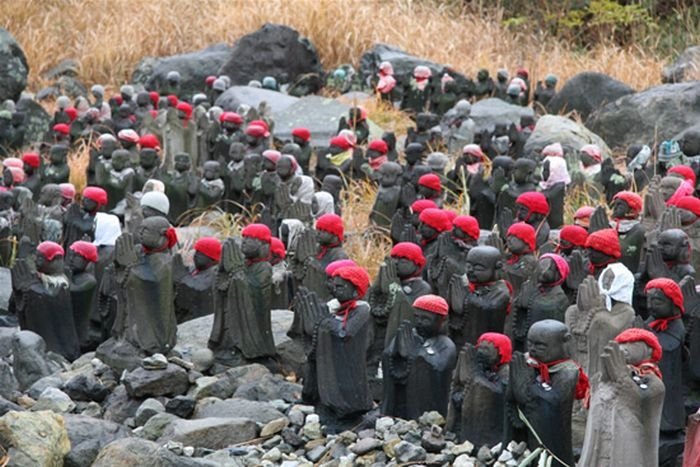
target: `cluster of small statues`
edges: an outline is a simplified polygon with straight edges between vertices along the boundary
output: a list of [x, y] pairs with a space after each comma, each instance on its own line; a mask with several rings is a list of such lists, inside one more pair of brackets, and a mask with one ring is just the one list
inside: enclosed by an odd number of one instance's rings
[[[483, 69], [475, 82], [458, 82], [446, 72], [436, 80], [429, 68], [417, 66], [409, 80], [395, 78], [389, 62], [381, 64], [374, 86], [378, 95], [412, 114], [415, 121], [401, 150], [393, 133], [372, 136], [365, 109], [355, 105], [340, 121], [338, 132], [325, 146], [312, 146], [310, 130], [296, 127], [289, 142], [277, 139], [268, 106], [225, 111], [211, 104], [230, 86], [226, 77], [208, 77], [200, 93], [188, 97], [179, 92], [179, 75], [174, 72], [159, 89], [138, 91], [128, 84], [107, 100], [102, 86], [92, 86], [92, 99], [58, 97], [50, 134], [19, 157], [5, 157], [0, 200], [0, 261], [12, 270], [12, 299], [2, 322], [39, 333], [49, 349], [71, 360], [90, 350], [115, 368], [132, 369], [143, 357], [174, 352], [178, 323], [214, 314], [208, 346], [219, 365], [228, 367], [250, 362], [278, 365], [270, 311], [289, 308], [295, 315], [287, 335], [304, 354], [302, 401], [315, 405], [329, 431], [351, 428], [374, 412], [414, 420], [427, 411], [439, 411], [456, 437], [479, 445], [525, 441], [531, 449], [545, 450], [557, 465], [625, 465], [672, 466], [683, 450], [687, 410], [696, 410], [700, 400], [700, 303], [694, 277], [700, 265], [700, 200], [697, 189], [699, 135], [658, 147], [630, 146], [624, 168], [590, 144], [567, 151], [556, 141], [534, 154], [523, 148], [537, 120], [525, 118], [518, 125], [498, 124], [490, 131], [475, 133], [469, 101], [492, 95], [523, 106], [531, 103], [528, 71], [522, 68], [512, 80], [501, 70], [495, 83]], [[180, 242], [176, 229], [201, 215], [233, 215], [241, 234], [229, 238], [201, 237], [189, 249]], [[347, 254], [344, 245], [349, 235], [369, 243], [381, 236], [393, 245], [373, 278]], [[365, 232], [349, 231], [341, 214], [349, 201], [349, 186], [360, 181], [376, 192]], [[565, 193], [582, 188], [600, 203], [566, 214]], [[545, 104], [555, 92], [556, 77], [549, 75], [534, 93], [534, 103]], [[67, 157], [80, 144], [90, 145], [88, 167], [71, 166]], [[452, 115], [441, 131], [436, 114]], [[276, 81], [265, 78], [261, 86], [277, 90]], [[69, 181], [88, 180], [80, 191]]]

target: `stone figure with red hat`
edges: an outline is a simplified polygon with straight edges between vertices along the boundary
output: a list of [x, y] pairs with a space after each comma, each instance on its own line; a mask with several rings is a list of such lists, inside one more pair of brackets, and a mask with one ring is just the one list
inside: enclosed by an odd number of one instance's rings
[[179, 153], [174, 155], [174, 170], [170, 171], [164, 179], [165, 188], [165, 192], [170, 202], [170, 208], [169, 215], [177, 224], [181, 216], [193, 207], [200, 179], [192, 168], [192, 161], [190, 155], [186, 153]]
[[74, 242], [80, 240], [94, 240], [95, 217], [102, 207], [107, 205], [108, 199], [106, 191], [99, 187], [88, 186], [83, 189], [81, 204], [75, 202], [69, 206], [64, 215], [63, 223], [64, 227], [64, 247], [68, 247]]
[[42, 184], [50, 183], [54, 183], [58, 184], [68, 182], [70, 173], [70, 169], [67, 163], [68, 147], [60, 144], [54, 144], [49, 150], [49, 163], [44, 166], [41, 175]]
[[175, 311], [178, 324], [180, 323], [212, 313], [214, 309], [214, 283], [216, 279], [222, 252], [221, 242], [216, 237], [202, 237], [194, 243], [193, 269], [188, 268], [183, 264], [182, 257], [178, 254], [173, 257], [173, 277], [175, 285], [174, 294]]
[[98, 171], [95, 178], [98, 186], [103, 187], [107, 192], [108, 198], [108, 202], [105, 208], [108, 211], [114, 209], [118, 203], [125, 199], [127, 193], [133, 193], [135, 190], [136, 171], [131, 167], [129, 151], [122, 149], [117, 149], [112, 154], [110, 168], [109, 172]]
[[74, 322], [82, 353], [90, 349], [90, 315], [96, 306], [97, 292], [97, 281], [90, 266], [95, 264], [98, 259], [97, 247], [91, 242], [80, 240], [70, 245], [65, 260], [67, 275], [70, 282], [70, 291]]
[[25, 178], [21, 185], [31, 190], [35, 197], [38, 196], [39, 191], [42, 184], [41, 179], [41, 157], [38, 153], [32, 152], [27, 152], [22, 155], [21, 159], [23, 163], [23, 169], [25, 173]]
[[452, 228], [440, 235], [436, 251], [427, 267], [427, 278], [437, 295], [447, 297], [450, 282], [455, 275], [462, 276], [466, 270], [466, 262], [468, 253], [473, 247], [477, 246], [480, 235], [480, 227], [475, 217], [460, 215], [451, 220]]
[[369, 215], [369, 219], [372, 224], [383, 229], [390, 229], [393, 218], [400, 208], [404, 208], [401, 205], [401, 180], [402, 168], [397, 162], [386, 161], [377, 170], [373, 172], [373, 177], [377, 180], [379, 185], [372, 210]]
[[407, 81], [404, 86], [400, 108], [405, 111], [415, 114], [426, 111], [430, 103], [432, 94], [432, 87], [430, 84], [432, 73], [431, 69], [426, 66], [420, 65], [415, 67], [410, 77]]
[[231, 144], [239, 142], [243, 143], [245, 138], [245, 134], [242, 128], [244, 122], [242, 116], [235, 112], [227, 111], [220, 114], [217, 122], [218, 126], [211, 127], [209, 137], [212, 142], [212, 160], [218, 160], [225, 159], [229, 153]]
[[447, 316], [449, 307], [445, 299], [431, 294], [418, 297], [412, 304], [414, 312], [413, 323], [406, 321], [401, 323], [395, 336], [388, 344], [383, 354], [384, 394], [381, 410], [383, 414], [408, 419], [417, 419], [425, 412], [436, 411], [447, 417], [447, 411], [452, 374], [458, 356], [455, 345], [450, 338], [445, 335], [443, 324]]
[[448, 232], [453, 228], [446, 212], [438, 208], [429, 208], [422, 211], [418, 217], [419, 222], [418, 226], [419, 242], [427, 261], [430, 261], [432, 257], [436, 252], [439, 244], [438, 239], [443, 232]]
[[[513, 289], [514, 296], [518, 295], [524, 282], [529, 279], [535, 274], [537, 267], [537, 260], [535, 256], [536, 247], [536, 231], [531, 225], [525, 222], [518, 222], [511, 225], [508, 229], [506, 234], [505, 249], [507, 253], [507, 260], [504, 267], [504, 272], [506, 277]], [[494, 234], [492, 240], [495, 244], [499, 244], [495, 238]]]
[[292, 142], [300, 147], [301, 153], [297, 156], [297, 161], [304, 174], [311, 175], [310, 166], [313, 153], [313, 149], [311, 143], [311, 133], [306, 127], [297, 127], [292, 130]]
[[611, 207], [612, 211], [611, 216], [611, 224], [617, 232], [621, 248], [622, 257], [621, 262], [633, 273], [637, 274], [646, 239], [645, 229], [640, 220], [643, 208], [643, 200], [638, 194], [628, 191], [620, 191], [613, 196]]
[[[510, 179], [503, 187], [500, 192], [496, 192], [497, 196], [494, 221], [498, 224], [502, 237], [505, 233], [512, 222], [516, 208], [516, 199], [525, 193], [535, 192], [537, 188], [534, 179], [535, 170], [537, 167], [536, 161], [526, 158], [519, 158], [514, 163]], [[535, 217], [532, 221], [542, 216], [541, 212], [534, 212], [531, 206], [522, 205], [524, 208], [533, 213]], [[536, 210], [541, 211], [542, 204], [538, 203]]]
[[478, 339], [476, 345], [466, 344], [460, 351], [452, 382], [446, 428], [455, 434], [460, 442], [469, 441], [477, 445], [493, 445], [502, 442], [505, 398], [509, 375], [509, 365], [512, 355], [512, 345], [509, 337], [501, 333], [489, 332], [481, 335]]
[[437, 150], [443, 146], [442, 134], [439, 128], [440, 120], [440, 116], [430, 112], [421, 110], [412, 117], [416, 124], [415, 127], [408, 127], [405, 144], [408, 145], [414, 143], [418, 143], [425, 147], [430, 152]]
[[367, 110], [360, 106], [354, 106], [349, 109], [347, 117], [343, 115], [340, 119], [338, 125], [337, 133], [339, 133], [343, 130], [351, 130], [356, 137], [356, 144], [360, 145], [364, 145], [368, 142], [370, 130], [369, 129], [369, 125], [367, 121]]

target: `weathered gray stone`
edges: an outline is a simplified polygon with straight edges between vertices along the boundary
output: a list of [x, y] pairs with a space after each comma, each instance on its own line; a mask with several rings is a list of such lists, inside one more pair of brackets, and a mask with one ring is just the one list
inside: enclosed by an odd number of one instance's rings
[[406, 441], [401, 441], [394, 447], [394, 451], [396, 458], [396, 460], [400, 463], [412, 462], [424, 460], [426, 458], [426, 454], [425, 450], [421, 447], [413, 444]]
[[510, 104], [498, 98], [488, 98], [475, 103], [471, 108], [471, 118], [475, 124], [475, 132], [477, 133], [486, 129], [493, 131], [496, 124], [501, 123], [510, 124], [512, 123], [519, 124], [522, 116], [534, 116], [534, 112], [531, 108]]
[[559, 116], [545, 115], [538, 120], [535, 129], [525, 143], [524, 150], [525, 155], [539, 155], [544, 147], [550, 144], [559, 142], [562, 146], [566, 157], [574, 156], [578, 157], [577, 153], [581, 147], [587, 144], [595, 144], [600, 147], [603, 158], [611, 157], [611, 151], [603, 139], [582, 125], [568, 118]]
[[138, 349], [125, 340], [110, 338], [98, 346], [95, 352], [95, 356], [105, 364], [114, 369], [117, 373], [121, 374], [124, 370], [131, 371], [139, 367], [143, 357]]
[[67, 381], [64, 385], [63, 389], [73, 400], [80, 401], [92, 401], [101, 402], [106, 398], [109, 393], [109, 389], [97, 378], [93, 375], [78, 374]]
[[270, 403], [235, 398], [231, 399], [222, 400], [215, 398], [205, 398], [198, 402], [192, 417], [194, 419], [200, 419], [214, 417], [226, 417], [230, 418], [235, 417], [247, 418], [262, 424], [284, 417], [282, 413], [277, 410]]
[[158, 441], [162, 443], [170, 440], [180, 442], [186, 445], [212, 449], [219, 449], [255, 438], [257, 434], [257, 426], [253, 420], [242, 418], [227, 418], [211, 417], [197, 420], [183, 420], [179, 419], [170, 424]]
[[105, 410], [103, 417], [103, 419], [122, 424], [126, 419], [134, 416], [136, 411], [140, 405], [141, 401], [131, 398], [128, 394], [124, 385], [118, 385], [113, 391], [105, 400], [103, 405]]
[[46, 345], [42, 337], [31, 331], [19, 331], [14, 335], [13, 342], [13, 370], [21, 391], [26, 389], [42, 377], [47, 376], [62, 368], [57, 359], [46, 352]]
[[172, 364], [168, 364], [167, 368], [163, 370], [147, 370], [142, 368], [138, 368], [124, 376], [124, 385], [129, 395], [136, 398], [180, 395], [185, 393], [189, 387], [189, 383], [187, 372], [179, 366]]
[[136, 426], [143, 426], [150, 418], [159, 413], [165, 412], [165, 407], [159, 400], [152, 398], [147, 399], [140, 405], [135, 414], [134, 419]]
[[[395, 76], [402, 78], [411, 75], [416, 66], [427, 66], [436, 75], [445, 69], [446, 65], [439, 64], [435, 62], [412, 55], [397, 47], [388, 44], [378, 43], [363, 54], [360, 60], [360, 73], [365, 79], [376, 74], [382, 61], [386, 61], [390, 62], [394, 70]], [[453, 72], [451, 74], [464, 78], [461, 74]]]
[[257, 381], [244, 384], [238, 387], [232, 396], [250, 400], [267, 401], [281, 399], [288, 402], [293, 402], [299, 400], [301, 395], [302, 386], [298, 384], [287, 381], [280, 375], [275, 375], [269, 374], [264, 376]]
[[12, 462], [11, 465], [19, 467], [51, 467], [63, 465], [63, 458], [70, 450], [70, 441], [64, 423], [63, 417], [50, 411], [40, 412], [9, 412], [0, 418], [0, 445], [9, 447], [8, 454]]
[[289, 421], [286, 417], [282, 417], [270, 421], [263, 426], [260, 433], [260, 437], [265, 437], [270, 436], [276, 434], [280, 432], [289, 425]]
[[257, 109], [261, 102], [266, 102], [273, 113], [273, 115], [286, 109], [296, 102], [298, 98], [286, 95], [280, 92], [248, 86], [241, 85], [239, 86], [233, 86], [225, 91], [216, 101], [216, 105], [227, 111], [236, 111], [241, 104], [244, 104]]
[[196, 405], [196, 401], [194, 398], [187, 396], [176, 396], [166, 402], [165, 407], [167, 413], [170, 413], [182, 418], [189, 418], [192, 414], [194, 410]]
[[124, 438], [112, 442], [106, 445], [99, 453], [92, 467], [134, 467], [151, 466], [155, 465], [158, 459], [157, 452], [159, 446], [157, 443], [137, 438]]
[[17, 100], [27, 85], [27, 79], [29, 71], [29, 66], [25, 55], [21, 47], [10, 33], [5, 28], [0, 28], [0, 102], [8, 99]]
[[[29, 97], [22, 96], [16, 106], [16, 111], [24, 113], [25, 117], [25, 124], [24, 145], [36, 142], [43, 141], [49, 129], [51, 118], [41, 105]], [[4, 284], [0, 289], [0, 297], [0, 310], [7, 310], [1, 306], [6, 296], [9, 301], [8, 290]]]
[[585, 122], [594, 111], [626, 95], [636, 92], [631, 87], [602, 73], [592, 72], [584, 72], [576, 75], [567, 81], [564, 85], [550, 101], [547, 106], [549, 113], [560, 114], [576, 111]]
[[129, 436], [129, 431], [123, 427], [115, 423], [81, 415], [75, 415], [67, 414], [63, 416], [71, 447], [70, 451], [64, 459], [65, 467], [81, 467], [91, 465], [103, 447], [115, 440], [125, 438]]
[[685, 49], [677, 58], [674, 62], [665, 67], [662, 71], [662, 82], [667, 83], [677, 83], [685, 81], [700, 80], [700, 46], [692, 46]]
[[3, 360], [0, 360], [0, 395], [1, 397], [9, 399], [13, 398], [15, 392], [18, 391], [19, 385], [15, 377], [10, 364]]
[[179, 418], [169, 413], [158, 413], [153, 416], [147, 421], [138, 434], [139, 437], [153, 441], [154, 441], [161, 437], [169, 425]]
[[196, 386], [192, 395], [197, 399], [201, 399], [207, 397], [216, 397], [222, 399], [229, 399], [237, 389], [241, 386], [261, 380], [263, 377], [271, 375], [270, 371], [262, 365], [258, 364], [251, 364], [243, 366], [232, 368], [213, 377], [203, 377], [196, 380]]
[[34, 411], [52, 411], [58, 413], [67, 413], [71, 412], [75, 409], [76, 405], [64, 392], [56, 388], [48, 387], [40, 395], [36, 403], [31, 410]]

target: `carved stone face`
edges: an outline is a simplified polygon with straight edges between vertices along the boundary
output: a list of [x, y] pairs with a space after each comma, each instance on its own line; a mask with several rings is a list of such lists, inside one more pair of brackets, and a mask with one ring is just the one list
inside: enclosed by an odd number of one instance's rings
[[[386, 164], [379, 169], [379, 180], [382, 187], [392, 187], [397, 185], [398, 179], [401, 174], [396, 171], [390, 170], [390, 166], [389, 168]], [[386, 165], [386, 169], [384, 168]]]
[[52, 146], [50, 150], [50, 160], [52, 165], [61, 165], [65, 164], [67, 155], [67, 148], [60, 146]]
[[218, 263], [202, 253], [198, 251], [194, 255], [194, 265], [197, 271], [202, 271], [208, 269]]
[[604, 290], [609, 291], [612, 286], [613, 283], [615, 278], [615, 274], [612, 269], [607, 269], [604, 273], [602, 277], [602, 285]]
[[99, 152], [103, 157], [110, 158], [113, 153], [116, 149], [116, 145], [117, 145], [116, 141], [114, 141], [107, 139], [108, 140], [104, 140], [101, 144], [101, 147]]
[[61, 195], [60, 187], [56, 184], [45, 184], [41, 189], [38, 201], [38, 204], [45, 206], [49, 206], [56, 205]]
[[412, 261], [408, 259], [404, 258], [393, 258], [396, 264], [396, 270], [398, 277], [402, 279], [412, 277], [416, 275], [419, 269], [417, 265]]
[[203, 167], [203, 175], [206, 180], [214, 180], [220, 177], [220, 166], [218, 162], [214, 161], [207, 161]]
[[145, 247], [151, 249], [159, 249], [166, 245], [165, 230], [166, 229], [165, 225], [167, 222], [165, 219], [157, 217], [151, 217], [144, 220], [139, 228], [137, 232], [137, 240]]
[[500, 252], [496, 249], [492, 247], [484, 247], [478, 246], [471, 249], [467, 255], [466, 274], [470, 283], [487, 283], [497, 280], [497, 273], [500, 263]]
[[594, 265], [604, 265], [609, 263], [615, 259], [597, 250], [588, 247], [587, 251], [590, 262]]
[[513, 254], [517, 255], [527, 253], [529, 250], [529, 246], [523, 241], [515, 235], [508, 235], [506, 238], [506, 246], [509, 251]]
[[563, 323], [553, 320], [542, 320], [533, 324], [528, 332], [527, 339], [527, 348], [530, 356], [540, 361], [545, 363], [568, 358], [568, 353], [566, 348], [570, 335], [567, 328]]
[[186, 154], [179, 154], [175, 156], [174, 164], [175, 170], [182, 173], [190, 170], [191, 166], [191, 158]]
[[527, 159], [518, 159], [515, 164], [512, 175], [514, 182], [518, 184], [523, 184], [529, 182], [532, 176], [535, 166], [535, 162]]
[[338, 301], [342, 303], [357, 298], [357, 291], [354, 285], [350, 282], [340, 277], [336, 276], [331, 279], [332, 291], [331, 289], [332, 294]]
[[250, 237], [242, 237], [241, 250], [246, 259], [253, 259], [262, 257], [262, 254], [264, 246], [264, 242], [258, 239]]
[[155, 150], [149, 149], [143, 149], [140, 153], [139, 161], [140, 166], [145, 169], [150, 169], [156, 167], [158, 160], [158, 156]]
[[516, 204], [515, 207], [515, 213], [514, 213], [516, 221], [523, 221], [530, 220], [530, 209], [525, 206], [521, 204]]
[[327, 246], [332, 245], [338, 243], [338, 238], [333, 234], [329, 232], [322, 230], [316, 230], [316, 234], [317, 242], [321, 245]]
[[683, 209], [679, 209], [680, 214], [681, 218], [681, 223], [685, 226], [693, 224], [698, 218], [695, 214], [690, 211]]
[[676, 315], [679, 311], [670, 299], [659, 289], [652, 289], [647, 292], [647, 307], [650, 313], [655, 319], [664, 318], [668, 318]]
[[629, 206], [627, 202], [621, 199], [618, 199], [613, 202], [612, 209], [612, 218], [617, 219], [625, 218], [629, 211]]
[[12, 193], [8, 191], [3, 191], [5, 192], [0, 192], [0, 211], [4, 211], [9, 209], [12, 208], [14, 201], [14, 197]]
[[682, 179], [676, 177], [670, 176], [666, 176], [661, 179], [660, 186], [660, 191], [663, 197], [664, 201], [668, 201], [682, 183]]
[[232, 143], [229, 148], [229, 154], [228, 152], [229, 159], [235, 162], [239, 162], [243, 161], [245, 153], [245, 146], [240, 143]]
[[285, 180], [294, 174], [293, 168], [292, 159], [288, 157], [282, 157], [278, 162], [276, 166], [276, 171], [279, 177]]
[[498, 364], [500, 360], [500, 356], [497, 349], [493, 343], [489, 341], [485, 340], [476, 346], [476, 359], [479, 364], [485, 369], [489, 369], [494, 368]]
[[627, 364], [636, 365], [647, 361], [651, 358], [652, 350], [646, 343], [639, 341], [633, 342], [619, 344], [620, 349], [624, 355]]
[[551, 284], [557, 282], [561, 277], [559, 272], [554, 261], [550, 258], [543, 258], [538, 263], [538, 268], [539, 272], [538, 277], [538, 281], [543, 284]]
[[681, 259], [688, 250], [688, 241], [687, 236], [681, 229], [671, 229], [662, 232], [658, 238], [658, 244], [661, 249], [662, 257], [664, 261], [677, 261]]
[[96, 211], [98, 207], [98, 203], [95, 201], [91, 199], [87, 198], [83, 198], [81, 202], [82, 207], [85, 212], [91, 213]]
[[63, 256], [56, 256], [50, 261], [41, 253], [37, 252], [36, 259], [36, 265], [37, 271], [44, 274], [53, 275], [59, 274], [63, 273], [64, 265], [64, 260]]
[[67, 266], [71, 271], [76, 272], [83, 272], [88, 267], [89, 261], [79, 254], [68, 248], [65, 261]]
[[437, 230], [424, 223], [420, 223], [419, 226], [419, 233], [422, 239], [426, 240], [430, 240], [435, 238], [438, 234]]
[[406, 150], [405, 155], [406, 161], [411, 165], [412, 165], [420, 161], [422, 157], [422, 146], [410, 147], [413, 145], [409, 145], [409, 146]]
[[414, 308], [414, 325], [417, 333], [424, 338], [431, 338], [439, 335], [443, 320], [442, 316], [427, 311]]
[[118, 150], [113, 154], [112, 161], [112, 167], [115, 171], [120, 172], [126, 168], [129, 162], [130, 156], [127, 151]]

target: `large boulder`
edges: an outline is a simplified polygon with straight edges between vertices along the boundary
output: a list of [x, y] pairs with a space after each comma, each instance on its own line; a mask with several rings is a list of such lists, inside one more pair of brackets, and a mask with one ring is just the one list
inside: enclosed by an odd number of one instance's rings
[[[387, 61], [391, 63], [396, 77], [403, 77], [411, 74], [416, 66], [427, 66], [435, 74], [444, 70], [447, 66], [429, 60], [414, 56], [399, 48], [388, 44], [378, 43], [363, 54], [360, 60], [360, 73], [365, 79], [376, 74], [382, 61]], [[464, 79], [464, 75], [452, 71], [452, 73]]]
[[232, 84], [247, 84], [252, 80], [261, 80], [266, 76], [271, 76], [277, 79], [279, 83], [292, 83], [298, 76], [308, 73], [322, 73], [322, 68], [318, 54], [314, 46], [307, 38], [300, 36], [297, 31], [287, 26], [274, 24], [265, 24], [259, 30], [243, 36], [236, 41], [226, 61], [219, 70], [219, 74], [228, 75], [231, 79]]
[[113, 441], [131, 436], [129, 431], [120, 425], [112, 422], [81, 415], [66, 414], [63, 417], [71, 445], [70, 451], [65, 458], [65, 467], [79, 467], [91, 465], [102, 448]]
[[204, 90], [206, 77], [210, 75], [216, 75], [219, 69], [228, 57], [232, 49], [226, 44], [215, 44], [199, 51], [165, 57], [147, 57], [141, 60], [134, 71], [131, 80], [135, 84], [141, 84], [148, 90], [157, 90], [166, 83], [166, 76], [171, 71], [178, 71], [181, 77], [180, 86], [183, 97], [191, 96]]
[[281, 112], [297, 102], [298, 98], [279, 92], [265, 89], [247, 86], [233, 86], [228, 89], [216, 100], [215, 105], [220, 107], [226, 111], [236, 111], [241, 104], [257, 108], [262, 101], [266, 102], [268, 106], [273, 113]]
[[566, 117], [549, 115], [545, 115], [539, 119], [534, 130], [525, 145], [524, 150], [525, 154], [539, 154], [545, 146], [555, 143], [560, 143], [564, 149], [566, 155], [575, 155], [582, 146], [589, 144], [595, 144], [600, 147], [603, 157], [606, 158], [611, 156], [611, 151], [603, 139], [580, 124]]
[[177, 365], [169, 363], [165, 369], [159, 370], [149, 370], [142, 368], [138, 368], [133, 371], [126, 374], [123, 379], [124, 385], [129, 396], [135, 398], [139, 398], [180, 395], [185, 393], [189, 387], [189, 381], [187, 373], [183, 368]]
[[700, 81], [685, 83], [661, 85], [619, 99], [606, 105], [591, 115], [585, 125], [599, 135], [613, 148], [627, 146], [631, 144], [650, 144], [656, 141], [660, 142], [674, 137], [678, 133], [700, 121]]
[[512, 123], [519, 124], [522, 116], [530, 116], [534, 117], [534, 112], [532, 108], [515, 105], [509, 103], [499, 98], [489, 98], [480, 101], [471, 106], [471, 118], [475, 124], [475, 132], [480, 132], [486, 129], [492, 131], [497, 123]]
[[[49, 129], [51, 118], [41, 105], [29, 97], [22, 96], [16, 106], [16, 111], [24, 114], [24, 125], [25, 129], [24, 140], [24, 145], [43, 141]], [[8, 289], [4, 279], [0, 288], [0, 310], [6, 310], [5, 299], [9, 305]]]
[[258, 423], [264, 424], [283, 417], [284, 415], [268, 402], [254, 401], [236, 398], [223, 400], [212, 397], [203, 399], [198, 402], [192, 418], [197, 419], [212, 417], [241, 417], [251, 419]]
[[0, 28], [0, 102], [7, 100], [7, 99], [18, 100], [22, 92], [26, 88], [29, 69], [26, 57], [22, 49], [11, 34], [5, 28]]
[[576, 111], [584, 121], [597, 109], [624, 96], [636, 92], [631, 87], [605, 74], [596, 72], [584, 72], [576, 75], [567, 81], [564, 85], [550, 101], [547, 108], [550, 113], [561, 114]]
[[154, 442], [137, 438], [123, 438], [112, 442], [105, 446], [99, 453], [92, 467], [132, 467], [155, 466], [158, 458], [157, 453], [159, 448], [158, 444]]
[[683, 51], [674, 62], [665, 67], [662, 71], [662, 82], [667, 83], [677, 83], [687, 81], [700, 80], [700, 46], [692, 46]]
[[192, 446], [210, 449], [220, 449], [253, 439], [257, 436], [257, 424], [250, 419], [242, 418], [211, 417], [197, 420], [185, 420], [179, 419], [170, 424], [158, 441], [161, 444], [168, 441], [174, 441], [182, 443], [186, 446]]
[[12, 411], [0, 418], [0, 445], [6, 448], [11, 461], [11, 465], [17, 467], [59, 467], [64, 465], [63, 460], [65, 455], [70, 451], [71, 445], [64, 423], [63, 417], [50, 411], [34, 412], [16, 412]]
[[18, 331], [13, 338], [13, 368], [14, 374], [19, 384], [19, 389], [24, 390], [40, 379], [53, 373], [62, 368], [55, 355], [46, 351], [46, 345], [44, 339], [33, 331]]
[[[330, 99], [317, 96], [305, 96], [280, 112], [274, 113], [275, 127], [274, 132], [276, 137], [282, 140], [291, 140], [291, 133], [294, 128], [305, 127], [311, 132], [311, 144], [317, 146], [323, 145], [327, 146], [330, 139], [337, 134], [339, 121], [342, 116], [347, 116], [351, 106], [334, 99]], [[380, 138], [383, 130], [369, 120], [370, 130], [370, 138]]]

